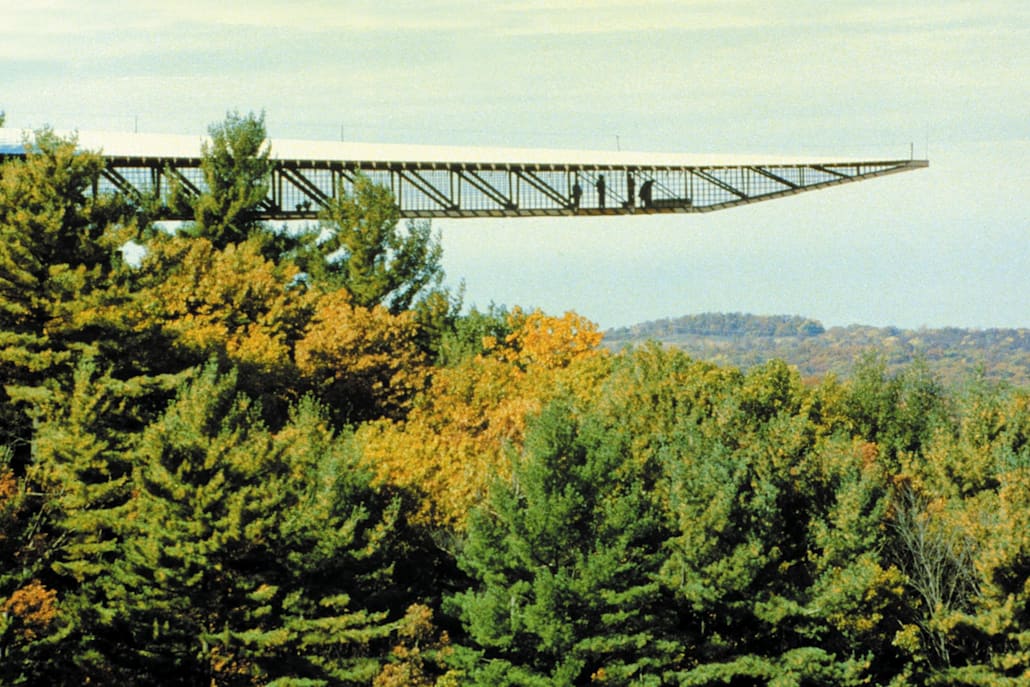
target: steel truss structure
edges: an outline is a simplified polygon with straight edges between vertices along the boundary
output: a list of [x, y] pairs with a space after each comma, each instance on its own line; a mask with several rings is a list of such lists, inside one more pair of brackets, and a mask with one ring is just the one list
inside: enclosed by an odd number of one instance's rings
[[[548, 151], [547, 159], [535, 160], [498, 149], [496, 163], [488, 160], [495, 151], [479, 149], [404, 148], [402, 154], [418, 153], [424, 158], [405, 161], [393, 150], [387, 156], [374, 146], [335, 150], [332, 144], [317, 145], [306, 158], [273, 157], [269, 192], [259, 211], [266, 220], [313, 219], [330, 200], [351, 191], [359, 174], [391, 189], [402, 216], [416, 218], [580, 216], [708, 212], [929, 166], [926, 160], [882, 160], [829, 163], [796, 162], [765, 164], [682, 164], [676, 156]], [[155, 199], [167, 207], [172, 187], [195, 197], [206, 190], [199, 154], [148, 153], [152, 144], [142, 146], [141, 154], [110, 154], [100, 151], [106, 163], [95, 192], [115, 192], [139, 199]], [[194, 218], [168, 208], [163, 217], [170, 220], [189, 220]], [[0, 158], [25, 154], [1, 148]], [[463, 154], [476, 161], [461, 162]]]
[[[878, 161], [852, 163], [687, 167], [651, 166], [455, 163], [275, 160], [271, 178], [270, 192], [261, 209], [263, 217], [270, 220], [312, 219], [329, 200], [352, 189], [356, 175], [362, 174], [393, 191], [402, 216], [415, 218], [514, 217], [692, 212], [708, 212], [928, 166], [924, 160]], [[104, 189], [140, 197], [151, 193], [165, 198], [172, 183], [176, 183], [189, 194], [200, 194], [205, 187], [199, 159], [108, 158], [103, 174]], [[650, 199], [646, 201], [639, 194], [650, 181]], [[169, 212], [168, 219], [193, 219]]]

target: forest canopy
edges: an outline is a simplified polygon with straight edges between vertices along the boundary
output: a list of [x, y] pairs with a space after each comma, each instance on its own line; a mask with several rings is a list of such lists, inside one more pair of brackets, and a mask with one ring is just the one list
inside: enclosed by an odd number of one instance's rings
[[[426, 223], [402, 223], [389, 192], [362, 179], [344, 185], [315, 225], [288, 231], [254, 219], [267, 180], [269, 151], [263, 115], [231, 113], [209, 131], [202, 194], [170, 200], [190, 204], [194, 220], [172, 230], [154, 222], [154, 206], [94, 192], [104, 159], [44, 128], [0, 171], [0, 684], [496, 686], [593, 685], [1026, 685], [1030, 677], [1030, 391], [978, 376], [947, 386], [923, 363], [891, 368], [883, 357], [863, 356], [843, 377], [805, 375], [777, 358], [744, 367], [705, 361], [653, 342], [609, 351], [595, 324], [572, 312], [557, 315], [514, 307], [467, 308], [443, 283], [441, 242]], [[819, 336], [820, 324], [801, 319], [771, 324], [773, 336]], [[123, 257], [129, 240], [143, 248], [139, 261]]]

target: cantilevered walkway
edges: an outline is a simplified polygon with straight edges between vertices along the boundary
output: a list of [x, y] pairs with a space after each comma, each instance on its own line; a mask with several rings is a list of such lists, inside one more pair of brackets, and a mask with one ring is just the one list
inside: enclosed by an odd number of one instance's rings
[[[261, 210], [267, 220], [312, 219], [335, 194], [350, 188], [359, 173], [393, 190], [402, 216], [418, 218], [580, 216], [705, 212], [752, 203], [929, 166], [925, 159], [875, 160], [757, 158], [601, 151], [471, 148], [280, 140], [269, 141], [273, 167], [270, 190]], [[78, 132], [79, 147], [101, 153], [106, 162], [99, 191], [115, 191], [131, 196], [166, 197], [173, 182], [192, 195], [205, 189], [201, 168], [201, 137], [114, 133]], [[0, 128], [0, 157], [23, 155], [23, 131]], [[167, 219], [193, 219], [168, 213]]]

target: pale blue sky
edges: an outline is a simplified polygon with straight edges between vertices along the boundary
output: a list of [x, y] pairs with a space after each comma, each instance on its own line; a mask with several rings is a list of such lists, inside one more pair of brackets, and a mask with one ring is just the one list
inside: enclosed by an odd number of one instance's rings
[[778, 154], [883, 158], [930, 157], [931, 168], [712, 214], [656, 217], [438, 221], [449, 279], [466, 281], [468, 303], [537, 306], [554, 313], [573, 309], [606, 327], [712, 310], [810, 316], [832, 325], [856, 323], [906, 326], [1030, 326], [1030, 5], [1023, 0], [900, 1], [638, 0], [567, 1], [269, 2], [94, 2], [0, 0], [0, 104], [9, 125], [198, 134], [232, 110], [265, 110], [271, 136], [433, 144]]

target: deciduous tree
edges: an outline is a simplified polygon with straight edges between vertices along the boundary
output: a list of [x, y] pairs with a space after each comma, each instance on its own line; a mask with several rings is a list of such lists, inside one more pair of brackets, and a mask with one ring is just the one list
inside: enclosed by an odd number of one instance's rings
[[353, 304], [348, 291], [341, 289], [319, 297], [312, 317], [296, 347], [296, 367], [307, 379], [311, 389], [333, 409], [341, 420], [354, 422], [385, 417], [398, 418], [403, 416], [413, 396], [424, 387], [428, 373], [426, 357], [417, 345], [418, 330], [414, 312], [409, 311], [394, 315], [381, 306], [366, 307]]
[[[595, 325], [571, 313], [558, 318], [535, 312], [530, 317], [519, 311], [507, 315], [506, 337], [502, 342], [490, 334], [481, 337], [478, 355], [464, 358], [455, 365], [433, 371], [430, 385], [413, 403], [412, 410], [403, 422], [382, 421], [359, 428], [358, 435], [365, 447], [366, 459], [384, 482], [417, 493], [422, 501], [421, 518], [428, 523], [462, 529], [469, 509], [483, 498], [493, 474], [508, 474], [509, 448], [521, 446], [527, 419], [550, 400], [562, 394], [584, 399], [591, 397], [608, 370], [608, 356], [595, 345], [599, 338]], [[485, 331], [496, 331], [491, 325]]]

